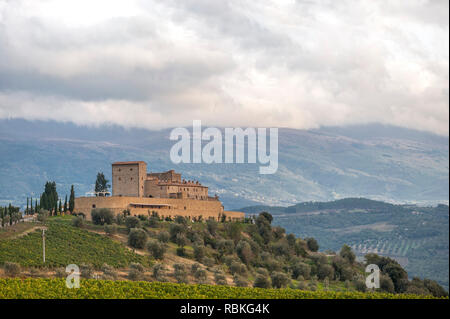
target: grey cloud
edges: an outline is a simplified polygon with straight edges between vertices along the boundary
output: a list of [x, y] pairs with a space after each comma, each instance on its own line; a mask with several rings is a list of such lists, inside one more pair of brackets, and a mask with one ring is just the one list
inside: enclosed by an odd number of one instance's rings
[[[103, 1], [109, 7], [120, 6], [109, 16], [102, 16], [100, 8], [87, 13], [80, 10], [43, 13], [39, 8], [50, 1], [0, 1], [0, 117], [40, 118], [51, 115], [52, 119], [92, 125], [108, 123], [149, 128], [188, 125], [195, 119], [201, 119], [205, 124], [225, 126], [273, 126], [303, 128], [360, 123], [379, 122], [430, 131], [440, 134], [448, 135], [448, 1], [269, 1], [245, 2], [233, 0], [215, 1], [129, 1], [125, 5], [138, 7], [138, 12], [122, 13], [125, 2]], [[90, 7], [91, 2], [79, 0], [75, 5]]]

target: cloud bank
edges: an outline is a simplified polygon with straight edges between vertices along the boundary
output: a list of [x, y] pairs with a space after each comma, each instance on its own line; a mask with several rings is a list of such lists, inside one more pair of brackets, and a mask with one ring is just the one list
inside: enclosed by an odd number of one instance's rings
[[204, 125], [222, 126], [315, 128], [320, 126], [356, 124], [376, 122], [429, 131], [448, 136], [449, 114], [449, 4], [447, 0], [437, 1], [412, 0], [404, 1], [287, 1], [188, 0], [144, 1], [88, 0], [66, 1], [0, 0], [0, 118], [17, 118], [68, 121], [83, 125], [118, 124], [126, 127], [157, 128], [192, 125], [192, 119], [200, 119]]

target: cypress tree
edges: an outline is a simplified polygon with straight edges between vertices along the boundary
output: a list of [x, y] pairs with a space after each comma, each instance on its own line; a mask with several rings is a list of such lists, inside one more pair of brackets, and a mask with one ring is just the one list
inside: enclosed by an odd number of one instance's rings
[[75, 208], [75, 196], [74, 187], [72, 184], [71, 188], [69, 202], [69, 209], [70, 213], [73, 213]]
[[31, 203], [30, 213], [33, 214], [34, 212], [33, 203], [33, 199], [31, 196], [30, 205]]
[[29, 214], [29, 199], [27, 196], [27, 204], [25, 214]]
[[58, 209], [60, 214], [62, 214], [62, 202], [60, 198], [59, 203], [59, 205]]
[[67, 193], [65, 197], [64, 208], [64, 213], [66, 213], [68, 208]]
[[11, 226], [13, 222], [12, 218], [13, 212], [11, 203], [10, 202], [8, 209], [10, 221], [9, 223], [10, 225]]

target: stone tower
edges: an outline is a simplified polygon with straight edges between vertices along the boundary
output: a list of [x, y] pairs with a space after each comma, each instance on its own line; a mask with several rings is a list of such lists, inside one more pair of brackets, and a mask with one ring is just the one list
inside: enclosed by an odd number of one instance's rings
[[145, 186], [145, 182], [147, 175], [147, 164], [142, 161], [133, 161], [129, 162], [117, 162], [112, 164], [112, 196], [144, 197]]

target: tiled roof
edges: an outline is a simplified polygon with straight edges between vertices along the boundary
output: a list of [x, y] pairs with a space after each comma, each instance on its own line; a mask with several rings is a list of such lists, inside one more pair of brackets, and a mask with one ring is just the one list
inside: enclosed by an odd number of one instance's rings
[[146, 162], [142, 161], [125, 161], [123, 162], [116, 162], [111, 164], [114, 165], [120, 165], [135, 164], [146, 164]]

